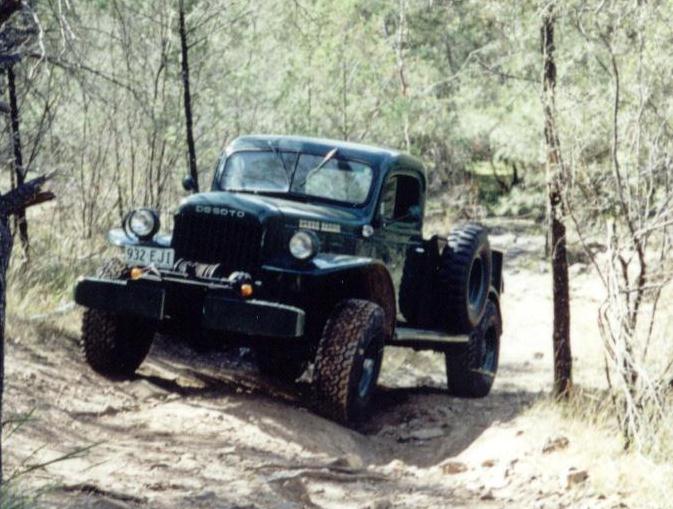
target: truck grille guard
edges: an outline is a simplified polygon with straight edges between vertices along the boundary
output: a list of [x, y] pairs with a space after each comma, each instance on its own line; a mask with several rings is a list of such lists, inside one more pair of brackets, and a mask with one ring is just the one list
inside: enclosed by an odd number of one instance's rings
[[210, 265], [191, 262], [183, 260], [178, 260], [172, 270], [163, 269], [160, 271], [152, 267], [147, 267], [142, 275], [141, 279], [160, 282], [186, 282], [193, 283], [199, 286], [215, 287], [225, 289], [238, 291], [243, 284], [254, 284], [259, 287], [260, 282], [254, 282], [252, 277], [249, 273], [240, 271], [235, 271], [227, 275], [220, 275], [216, 272], [221, 267], [217, 264]]

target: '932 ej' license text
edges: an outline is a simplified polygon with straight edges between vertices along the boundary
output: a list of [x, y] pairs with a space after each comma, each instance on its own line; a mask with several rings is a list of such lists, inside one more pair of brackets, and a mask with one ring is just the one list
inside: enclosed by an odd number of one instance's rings
[[129, 246], [125, 248], [127, 266], [128, 265], [143, 266], [148, 266], [153, 265], [158, 268], [172, 268], [174, 264], [174, 250], [170, 249], [136, 246]]

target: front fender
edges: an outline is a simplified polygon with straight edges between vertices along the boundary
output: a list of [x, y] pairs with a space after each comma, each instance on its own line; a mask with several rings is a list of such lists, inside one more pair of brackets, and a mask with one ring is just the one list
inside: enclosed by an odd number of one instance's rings
[[107, 237], [109, 243], [117, 247], [137, 246], [160, 247], [165, 248], [171, 246], [171, 236], [169, 235], [159, 233], [155, 235], [153, 239], [145, 241], [130, 236], [121, 228], [118, 228], [109, 230]]
[[379, 262], [371, 258], [325, 253], [320, 253], [310, 260], [303, 262], [292, 260], [286, 264], [274, 263], [265, 264], [262, 268], [267, 271], [274, 272], [279, 272], [296, 275], [311, 276], [322, 276], [350, 270], [363, 268]]
[[301, 264], [289, 266], [265, 265], [263, 269], [272, 272], [301, 276], [306, 283], [307, 305], [315, 314], [320, 329], [338, 302], [347, 299], [363, 299], [376, 303], [383, 309], [385, 316], [384, 332], [388, 339], [393, 336], [396, 320], [396, 302], [394, 285], [388, 269], [381, 261], [365, 257], [330, 254], [320, 254], [311, 260]]

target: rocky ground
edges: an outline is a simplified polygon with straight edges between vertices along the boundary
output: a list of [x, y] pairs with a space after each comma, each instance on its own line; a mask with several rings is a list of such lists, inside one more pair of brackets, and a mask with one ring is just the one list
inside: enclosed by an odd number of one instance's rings
[[[33, 412], [31, 419], [6, 441], [8, 473], [80, 450], [73, 457], [33, 471], [22, 478], [23, 488], [47, 488], [40, 501], [45, 507], [150, 508], [345, 508], [450, 507], [481, 508], [519, 507], [544, 508], [573, 507], [581, 508], [656, 507], [656, 492], [648, 503], [625, 479], [637, 479], [632, 462], [621, 459], [618, 440], [608, 433], [588, 436], [583, 428], [558, 418], [546, 396], [551, 381], [550, 278], [544, 270], [541, 239], [510, 228], [494, 230], [494, 243], [508, 246], [504, 308], [505, 323], [500, 370], [492, 395], [482, 400], [460, 400], [445, 394], [443, 360], [439, 355], [388, 349], [373, 418], [358, 429], [347, 429], [313, 414], [307, 406], [307, 386], [282, 386], [258, 375], [252, 359], [233, 352], [197, 352], [185, 343], [159, 337], [135, 380], [115, 384], [96, 375], [83, 364], [76, 347], [78, 312], [58, 318], [58, 323], [14, 317], [10, 324], [7, 359], [7, 407], [12, 414]], [[574, 313], [578, 383], [590, 388], [600, 377], [600, 347], [595, 339], [595, 312], [599, 291], [581, 265], [576, 265]], [[607, 469], [605, 462], [622, 461]]]

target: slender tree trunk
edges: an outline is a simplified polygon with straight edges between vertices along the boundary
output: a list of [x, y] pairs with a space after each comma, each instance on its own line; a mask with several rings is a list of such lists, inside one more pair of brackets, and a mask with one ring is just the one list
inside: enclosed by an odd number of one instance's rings
[[[399, 0], [399, 23], [397, 38], [397, 62], [400, 85], [400, 93], [405, 103], [407, 103], [409, 92], [409, 85], [406, 72], [405, 52], [407, 23], [407, 0]], [[411, 152], [410, 126], [408, 108], [408, 104], [405, 105], [403, 124], [403, 132], [405, 143], [405, 148], [407, 152]]]
[[510, 184], [510, 190], [522, 183], [521, 182], [521, 179], [516, 162], [512, 162], [511, 164], [512, 168], [512, 176]]
[[548, 197], [548, 207], [551, 242], [551, 258], [553, 282], [553, 306], [554, 310], [553, 325], [554, 385], [553, 393], [558, 397], [567, 397], [572, 386], [572, 360], [570, 338], [570, 318], [568, 270], [566, 246], [565, 209], [563, 197], [567, 183], [567, 175], [561, 155], [560, 143], [556, 127], [555, 106], [556, 66], [554, 56], [554, 35], [555, 15], [553, 5], [544, 10], [542, 18], [542, 50], [544, 67], [543, 85], [544, 130], [546, 145], [546, 150]]
[[[6, 272], [11, 255], [12, 245], [12, 237], [9, 225], [9, 217], [3, 215], [0, 219], [0, 445], [3, 437], [2, 428], [3, 410], [5, 350], [5, 339], [4, 335], [5, 329], [6, 277]], [[3, 463], [3, 457], [2, 453], [4, 448], [0, 446], [0, 486], [2, 485], [3, 479], [2, 469]], [[0, 490], [0, 497], [2, 493]]]
[[[24, 179], [19, 130], [19, 120], [13, 69], [10, 64], [7, 69], [12, 133], [12, 139], [15, 157], [15, 172], [17, 185], [15, 190], [0, 198], [0, 488], [2, 487], [3, 477], [2, 432], [3, 410], [4, 376], [4, 345], [5, 311], [6, 272], [11, 254], [12, 246], [12, 239], [9, 227], [9, 216], [14, 213], [22, 217], [25, 230], [26, 247], [26, 255], [28, 255], [27, 246], [28, 239], [27, 228], [25, 221], [25, 206], [13, 207], [17, 202], [23, 205], [28, 202], [30, 198], [36, 197], [40, 190], [41, 183], [34, 183], [23, 184]], [[15, 13], [20, 9], [22, 4], [22, 0], [0, 0], [0, 27]]]
[[181, 45], [182, 64], [182, 77], [184, 96], [184, 102], [186, 126], [186, 134], [188, 150], [189, 166], [190, 175], [193, 179], [195, 192], [199, 191], [196, 153], [193, 132], [193, 122], [189, 70], [187, 36], [185, 18], [184, 0], [179, 0], [179, 29]]
[[[13, 66], [8, 66], [7, 71], [9, 100], [10, 104], [10, 113], [13, 153], [14, 155], [14, 177], [17, 188], [24, 184], [25, 178], [23, 163], [18, 104], [16, 90], [15, 75]], [[18, 228], [20, 241], [27, 261], [29, 259], [29, 247], [28, 225], [24, 208], [16, 214], [16, 223]]]

